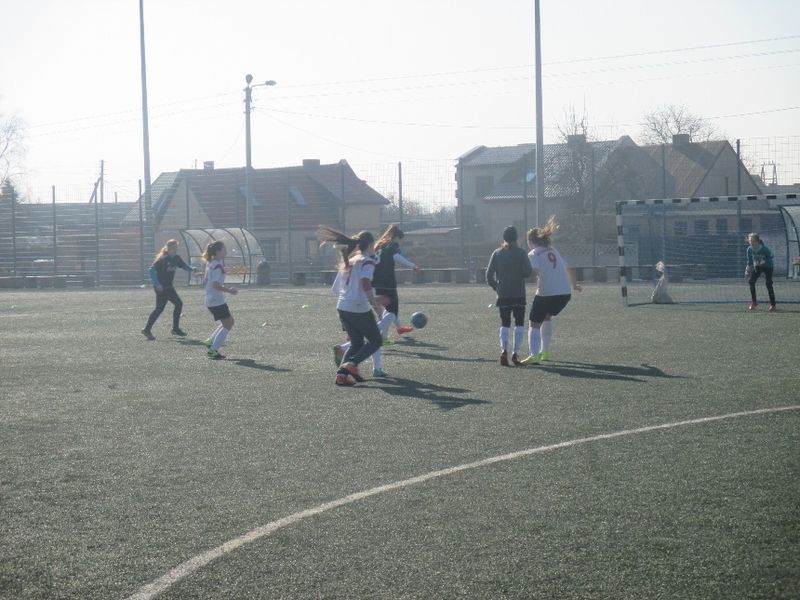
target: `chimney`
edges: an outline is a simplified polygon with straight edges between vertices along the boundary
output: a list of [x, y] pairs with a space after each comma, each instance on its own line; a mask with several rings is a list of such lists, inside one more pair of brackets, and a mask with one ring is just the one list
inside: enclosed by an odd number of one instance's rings
[[203, 170], [206, 171], [213, 171], [214, 169], [214, 161], [204, 161], [203, 164]]
[[305, 167], [319, 167], [321, 163], [319, 159], [303, 159], [302, 162], [302, 166]]
[[683, 146], [688, 145], [692, 143], [691, 136], [690, 134], [685, 134], [681, 133], [679, 134], [674, 134], [672, 137], [672, 142], [673, 146]]
[[567, 142], [568, 146], [571, 147], [579, 148], [587, 143], [586, 134], [572, 134], [568, 135]]

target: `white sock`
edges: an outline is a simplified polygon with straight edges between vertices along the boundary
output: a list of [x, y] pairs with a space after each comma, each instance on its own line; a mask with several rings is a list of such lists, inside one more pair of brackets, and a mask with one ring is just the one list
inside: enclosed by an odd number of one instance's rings
[[373, 370], [381, 370], [382, 366], [382, 352], [380, 348], [374, 352], [372, 356]]
[[387, 311], [385, 311], [382, 319], [378, 323], [379, 330], [384, 340], [387, 338], [389, 329], [396, 320], [396, 315]]
[[229, 330], [223, 327], [222, 327], [221, 331], [219, 331], [213, 340], [211, 346], [211, 350], [218, 350], [223, 344], [229, 332]]
[[351, 345], [351, 341], [347, 341], [342, 344], [339, 345], [339, 347], [342, 351], [343, 355], [347, 352]]
[[213, 342], [215, 338], [223, 328], [223, 324], [219, 324], [209, 337], [210, 338], [213, 344]]
[[515, 326], [514, 331], [514, 348], [513, 353], [520, 354], [522, 350], [523, 345], [524, 331], [524, 326]]
[[542, 352], [548, 352], [550, 351], [553, 333], [553, 324], [552, 320], [545, 320], [541, 326], [541, 346]]
[[540, 330], [539, 328], [529, 327], [529, 347], [531, 355], [537, 355], [539, 351], [541, 339]]
[[508, 350], [509, 338], [509, 328], [501, 326], [499, 335], [500, 339], [501, 347], [502, 351], [506, 352]]

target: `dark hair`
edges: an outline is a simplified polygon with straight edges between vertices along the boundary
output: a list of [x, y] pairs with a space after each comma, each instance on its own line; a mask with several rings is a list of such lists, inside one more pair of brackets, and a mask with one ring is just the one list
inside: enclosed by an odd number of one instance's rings
[[518, 238], [517, 228], [513, 226], [507, 226], [504, 230], [502, 236], [504, 241], [503, 246], [507, 248], [517, 244], [516, 243]]
[[326, 243], [332, 243], [341, 253], [341, 257], [340, 268], [347, 269], [350, 256], [357, 248], [363, 253], [374, 241], [374, 237], [369, 231], [362, 231], [354, 236], [350, 237], [328, 226], [320, 225], [317, 230], [317, 236], [320, 242], [320, 247]]
[[551, 215], [544, 227], [536, 227], [529, 230], [527, 236], [529, 243], [538, 246], [550, 246], [551, 242], [550, 238], [555, 231], [559, 228], [559, 224], [556, 222], [555, 215]]
[[202, 255], [203, 261], [208, 262], [213, 259], [216, 255], [224, 246], [224, 242], [217, 240], [218, 241], [209, 242], [206, 247]]
[[378, 239], [375, 243], [375, 249], [380, 250], [391, 242], [394, 238], [403, 239], [404, 237], [404, 232], [400, 230], [399, 225], [392, 223]]
[[755, 238], [758, 242], [758, 243], [763, 245], [763, 241], [757, 233], [751, 232], [746, 237], [746, 238], [749, 243], [750, 238]]

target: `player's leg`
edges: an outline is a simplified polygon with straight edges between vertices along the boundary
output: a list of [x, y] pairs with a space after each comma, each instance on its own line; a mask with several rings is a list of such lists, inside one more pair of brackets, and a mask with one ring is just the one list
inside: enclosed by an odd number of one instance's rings
[[511, 360], [515, 365], [521, 364], [519, 356], [522, 352], [524, 335], [525, 305], [523, 304], [517, 304], [512, 308], [515, 326], [514, 329], [514, 345]]
[[571, 294], [548, 297], [548, 306], [547, 315], [541, 326], [541, 347], [540, 356], [541, 360], [549, 360], [551, 355], [551, 349], [554, 323], [552, 318], [561, 313], [571, 299]]
[[509, 333], [510, 331], [511, 317], [512, 307], [505, 304], [503, 300], [498, 300], [498, 307], [501, 321], [501, 325], [499, 331], [499, 337], [501, 349], [500, 362], [502, 366], [508, 366]]
[[764, 272], [766, 285], [769, 297], [770, 305], [769, 310], [775, 310], [776, 302], [773, 284], [773, 276], [774, 268], [764, 268]]
[[174, 304], [173, 313], [173, 324], [171, 333], [175, 335], [182, 336], [187, 335], [180, 328], [180, 320], [182, 312], [183, 304], [182, 300], [175, 289], [176, 288], [171, 288], [167, 290], [168, 296], [168, 300]]
[[756, 282], [760, 274], [760, 267], [755, 267], [752, 271], [748, 279], [748, 283], [750, 291], [751, 299], [751, 303], [748, 310], [753, 310], [757, 305]]
[[149, 339], [156, 339], [152, 336], [151, 329], [160, 315], [163, 311], [168, 301], [168, 297], [165, 291], [156, 291], [156, 305], [154, 309], [151, 313], [145, 326], [142, 332]]
[[530, 355], [525, 359], [520, 362], [523, 364], [537, 364], [540, 362], [541, 326], [547, 316], [546, 298], [536, 295], [533, 300], [529, 316], [530, 325], [529, 323], [528, 338]]

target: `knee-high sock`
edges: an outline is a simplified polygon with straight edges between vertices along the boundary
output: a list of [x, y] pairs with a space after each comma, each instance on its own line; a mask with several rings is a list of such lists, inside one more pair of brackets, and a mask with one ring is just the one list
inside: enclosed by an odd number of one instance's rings
[[382, 369], [382, 353], [381, 349], [377, 349], [371, 356], [374, 370], [378, 370]]
[[501, 347], [501, 350], [505, 352], [508, 350], [509, 338], [509, 327], [505, 327], [501, 326], [500, 328], [499, 335]]
[[529, 327], [529, 347], [531, 355], [537, 355], [540, 351], [541, 334], [539, 328]]
[[222, 328], [212, 341], [211, 350], [217, 350], [221, 347], [225, 340], [229, 332], [229, 330], [223, 327]]
[[524, 331], [524, 326], [514, 326], [514, 344], [513, 353], [520, 354], [522, 350], [523, 345]]
[[397, 317], [392, 312], [384, 311], [382, 319], [378, 323], [379, 330], [383, 338], [386, 339], [390, 328], [395, 321], [396, 323]]
[[220, 323], [215, 329], [210, 336], [209, 339], [211, 339], [213, 345], [213, 342], [215, 338], [223, 328], [224, 328], [222, 324]]
[[541, 326], [541, 348], [542, 352], [548, 352], [550, 351], [553, 333], [553, 324], [552, 320], [545, 320]]

